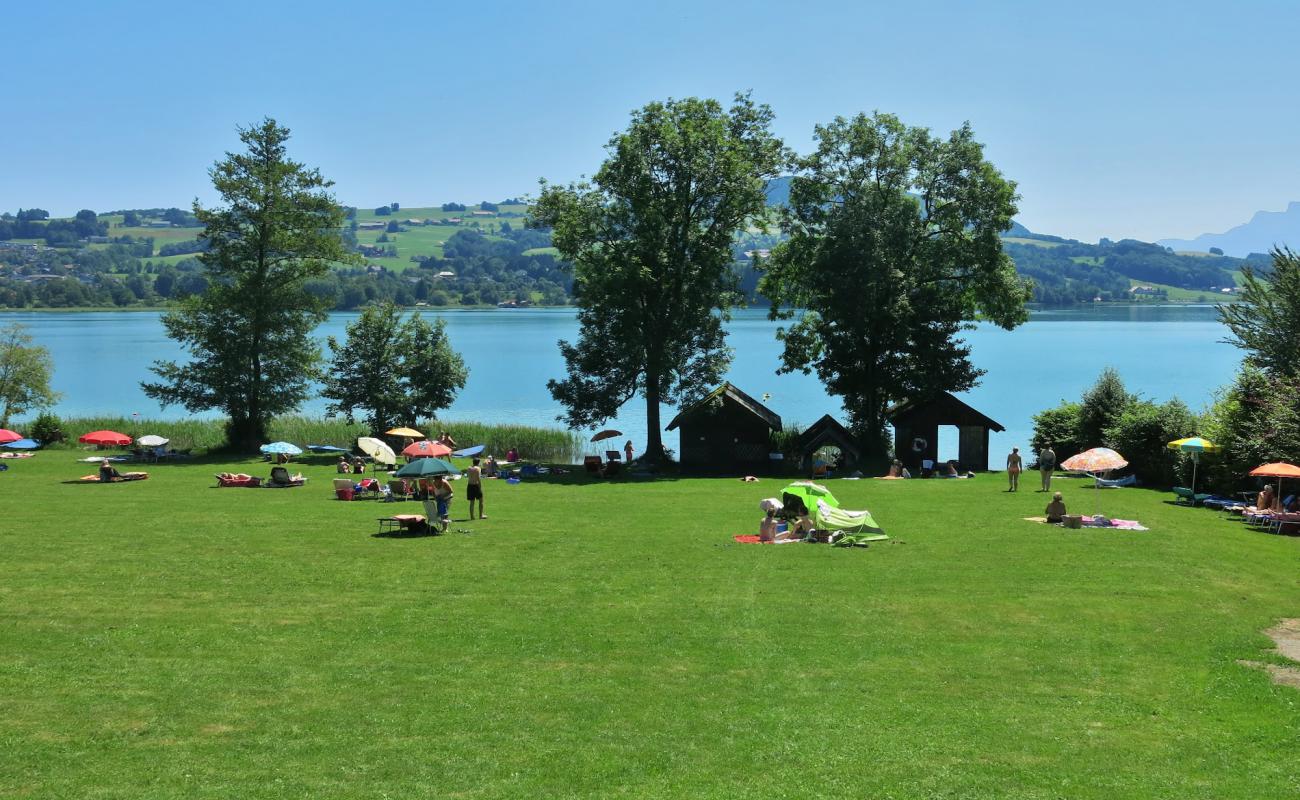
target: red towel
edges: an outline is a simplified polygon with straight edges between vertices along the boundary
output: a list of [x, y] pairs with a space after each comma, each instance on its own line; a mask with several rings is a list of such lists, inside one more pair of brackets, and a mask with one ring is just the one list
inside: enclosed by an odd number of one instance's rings
[[760, 535], [734, 535], [733, 540], [739, 543], [756, 544], [763, 544]]

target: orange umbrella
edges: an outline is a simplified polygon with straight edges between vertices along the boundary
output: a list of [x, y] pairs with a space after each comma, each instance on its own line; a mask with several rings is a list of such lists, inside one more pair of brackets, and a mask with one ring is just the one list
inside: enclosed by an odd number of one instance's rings
[[1300, 478], [1300, 467], [1284, 462], [1274, 462], [1276, 463], [1265, 464], [1250, 471], [1250, 476], [1263, 477], [1294, 478]]
[[412, 443], [401, 451], [404, 456], [415, 458], [426, 457], [439, 458], [451, 454], [451, 448], [441, 443], [425, 440]]
[[1278, 477], [1278, 491], [1274, 496], [1280, 500], [1283, 496], [1281, 489], [1281, 481], [1285, 478], [1300, 478], [1300, 468], [1287, 462], [1275, 462], [1260, 466], [1250, 472], [1250, 476], [1263, 477]]

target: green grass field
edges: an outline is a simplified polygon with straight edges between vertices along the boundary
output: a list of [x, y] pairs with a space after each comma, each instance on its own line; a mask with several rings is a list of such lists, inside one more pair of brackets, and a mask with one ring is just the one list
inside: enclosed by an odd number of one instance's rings
[[1224, 295], [1218, 292], [1207, 290], [1193, 290], [1145, 281], [1130, 279], [1130, 286], [1149, 286], [1167, 291], [1167, 302], [1182, 303], [1196, 303], [1205, 302], [1209, 303], [1230, 302], [1235, 302], [1238, 298], [1232, 295]]
[[[594, 481], [584, 475], [487, 484], [487, 521], [468, 522], [460, 482], [451, 534], [429, 538], [374, 538], [377, 517], [419, 506], [333, 501], [326, 461], [307, 464], [308, 486], [284, 490], [212, 489], [217, 470], [270, 471], [260, 462], [148, 464], [149, 481], [111, 485], [66, 483], [93, 470], [71, 449], [10, 463], [0, 480], [6, 507], [0, 543], [0, 796], [54, 798], [648, 797], [1291, 798], [1299, 793], [1300, 694], [1237, 660], [1277, 661], [1261, 631], [1282, 617], [1300, 616], [1300, 540], [1254, 533], [1209, 511], [1170, 506], [1166, 494], [1131, 488], [1103, 493], [1105, 512], [1146, 523], [1150, 532], [1063, 531], [1020, 519], [1043, 511], [1043, 494], [1007, 494], [998, 474], [967, 481], [829, 481], [846, 508], [869, 508], [894, 539], [851, 552], [819, 545], [745, 546], [730, 539], [757, 527], [759, 499], [778, 493], [782, 480], [689, 479]], [[1078, 480], [1057, 480], [1072, 511], [1090, 511], [1098, 498]]]

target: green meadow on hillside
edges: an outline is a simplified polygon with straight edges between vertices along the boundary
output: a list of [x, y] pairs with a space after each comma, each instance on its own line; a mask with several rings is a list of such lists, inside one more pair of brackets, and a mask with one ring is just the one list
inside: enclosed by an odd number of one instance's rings
[[1262, 630], [1300, 611], [1300, 540], [1256, 533], [1211, 511], [1171, 506], [1165, 493], [1130, 488], [1096, 495], [1079, 480], [1057, 479], [1070, 508], [1141, 520], [1149, 532], [1067, 531], [1022, 520], [1043, 510], [1044, 494], [1008, 492], [996, 473], [962, 481], [828, 481], [846, 508], [869, 508], [894, 539], [864, 548], [735, 545], [731, 535], [754, 531], [759, 499], [779, 493], [780, 479], [592, 479], [581, 473], [486, 484], [488, 521], [468, 521], [460, 481], [451, 533], [439, 537], [375, 538], [376, 518], [419, 505], [334, 501], [327, 460], [304, 462], [305, 488], [214, 489], [215, 471], [270, 472], [264, 463], [214, 458], [147, 466], [149, 481], [112, 485], [67, 483], [93, 470], [73, 449], [44, 451], [0, 474], [6, 508], [0, 543], [0, 796], [169, 798], [398, 797], [613, 797], [1285, 798], [1299, 793], [1300, 693], [1237, 661], [1279, 662]]

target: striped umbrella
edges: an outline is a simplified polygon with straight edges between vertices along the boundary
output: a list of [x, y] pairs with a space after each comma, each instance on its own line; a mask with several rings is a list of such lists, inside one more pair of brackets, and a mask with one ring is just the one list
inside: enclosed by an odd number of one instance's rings
[[1221, 447], [1201, 437], [1189, 437], [1169, 442], [1167, 447], [1172, 450], [1190, 453], [1193, 461], [1193, 476], [1191, 490], [1195, 495], [1196, 477], [1200, 453], [1215, 453], [1221, 450]]

